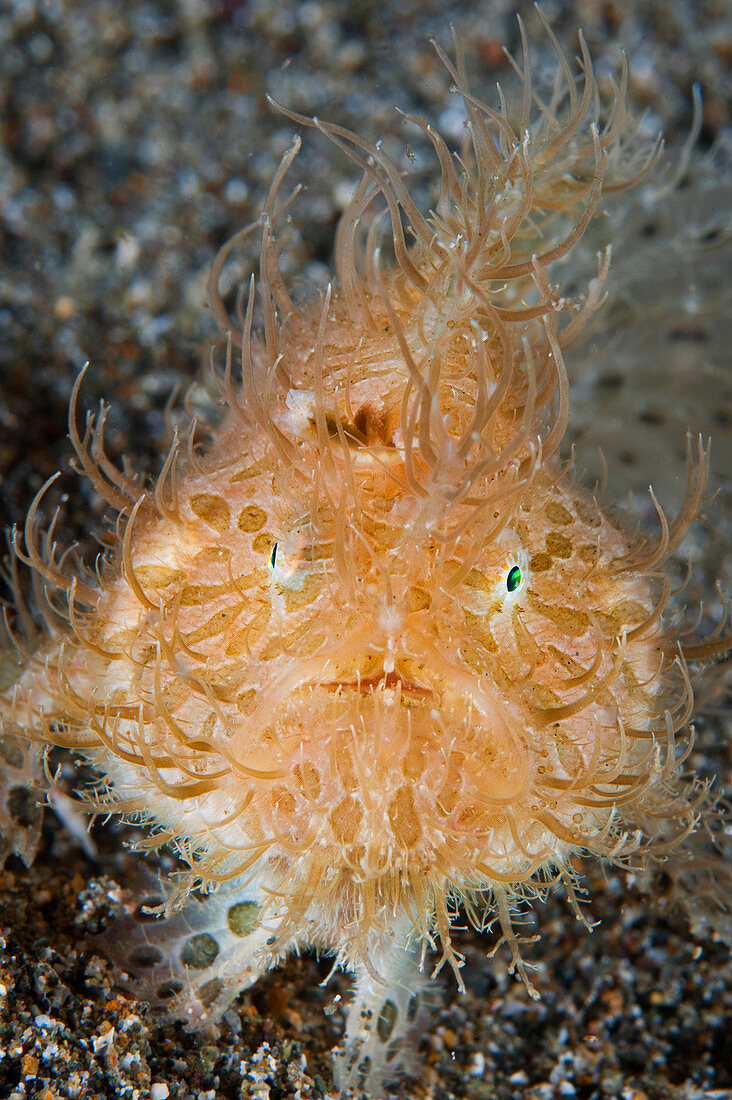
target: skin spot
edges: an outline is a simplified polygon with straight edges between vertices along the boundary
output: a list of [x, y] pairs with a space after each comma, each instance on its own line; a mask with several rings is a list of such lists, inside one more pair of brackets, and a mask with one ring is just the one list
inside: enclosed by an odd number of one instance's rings
[[404, 1049], [405, 1041], [402, 1036], [398, 1037], [388, 1046], [385, 1057], [385, 1061], [390, 1064], [401, 1054]]
[[220, 532], [227, 530], [230, 524], [230, 509], [228, 503], [223, 497], [209, 493], [196, 493], [191, 496], [189, 501], [191, 509], [196, 516]]
[[361, 843], [357, 843], [357, 844], [347, 849], [347, 858], [350, 865], [356, 867], [362, 866], [366, 853], [366, 847]]
[[260, 531], [264, 526], [267, 520], [267, 513], [260, 507], [254, 504], [243, 507], [237, 519], [237, 525], [240, 530], [245, 533], [252, 533]]
[[324, 584], [323, 576], [314, 574], [305, 577], [301, 587], [297, 589], [285, 589], [283, 595], [286, 611], [289, 613], [313, 603], [322, 591]]
[[181, 579], [181, 573], [178, 569], [152, 564], [135, 564], [135, 573], [140, 584], [147, 589], [163, 589]]
[[351, 796], [347, 796], [334, 808], [329, 817], [332, 830], [337, 841], [342, 844], [352, 844], [358, 832], [363, 816], [363, 809], [360, 803]]
[[567, 537], [558, 532], [550, 532], [546, 537], [545, 543], [547, 551], [551, 556], [563, 559], [569, 559], [572, 555], [572, 543]]
[[19, 770], [23, 769], [25, 762], [25, 754], [19, 745], [16, 742], [9, 740], [0, 740], [0, 758], [9, 766]]
[[157, 656], [157, 648], [153, 643], [137, 650], [134, 657], [143, 665], [151, 665], [155, 660]]
[[585, 612], [557, 605], [548, 605], [541, 601], [535, 593], [529, 591], [529, 602], [531, 607], [556, 625], [566, 636], [577, 637], [584, 635], [589, 627], [589, 617]]
[[475, 833], [480, 832], [480, 826], [484, 819], [485, 815], [483, 811], [474, 806], [468, 806], [461, 809], [457, 816], [457, 823], [460, 828]]
[[273, 793], [272, 803], [280, 813], [289, 816], [295, 814], [296, 808], [296, 804], [295, 799], [291, 792], [284, 787], [277, 787]]
[[476, 568], [472, 568], [465, 580], [466, 586], [486, 591], [490, 591], [492, 587], [487, 576]]
[[213, 978], [201, 986], [198, 990], [198, 999], [205, 1008], [210, 1006], [220, 997], [224, 990], [224, 984], [222, 980], [218, 978]]
[[419, 840], [422, 834], [422, 830], [415, 809], [411, 785], [403, 785], [395, 794], [388, 807], [388, 815], [394, 837], [397, 843], [411, 849]]
[[[397, 662], [396, 670], [401, 675], [404, 680], [416, 683], [423, 683], [429, 670], [423, 661], [406, 658]], [[378, 658], [372, 664], [372, 670], [371, 675], [380, 670], [381, 664]]]
[[320, 775], [316, 767], [310, 761], [306, 761], [302, 764], [296, 765], [293, 769], [293, 775], [302, 794], [313, 802], [319, 798], [321, 790], [321, 782]]
[[426, 758], [424, 748], [415, 744], [411, 744], [408, 749], [402, 763], [402, 771], [405, 777], [410, 780], [418, 780], [422, 775], [424, 770]]
[[207, 640], [228, 631], [241, 613], [243, 609], [243, 604], [238, 607], [231, 607], [222, 609], [216, 613], [197, 629], [185, 635], [186, 644], [194, 645], [202, 641]]
[[460, 647], [460, 655], [463, 661], [471, 668], [480, 674], [487, 672], [490, 668], [490, 663], [485, 653], [477, 646], [468, 642], [464, 642]]
[[372, 1062], [371, 1057], [367, 1056], [361, 1060], [358, 1065], [359, 1081], [363, 1084], [372, 1067]]
[[261, 907], [254, 902], [242, 901], [231, 907], [227, 912], [227, 923], [233, 934], [239, 937], [246, 937], [259, 927]]
[[554, 660], [569, 672], [571, 676], [575, 676], [579, 675], [584, 671], [583, 666], [570, 656], [566, 654], [555, 645], [549, 644], [546, 648], [546, 653], [551, 656]]
[[265, 459], [261, 459], [234, 473], [229, 480], [231, 484], [235, 484], [255, 478], [260, 477], [269, 467], [268, 463]]
[[208, 933], [201, 933], [190, 938], [186, 943], [181, 954], [181, 962], [186, 968], [199, 970], [208, 968], [214, 961], [219, 953], [219, 946], [216, 940]]
[[163, 984], [156, 989], [156, 993], [158, 998], [161, 1002], [165, 1002], [171, 1000], [179, 995], [183, 990], [183, 984], [176, 981], [172, 981]]
[[598, 616], [602, 622], [607, 624], [611, 632], [617, 634], [624, 628], [630, 629], [639, 625], [646, 620], [649, 614], [649, 610], [634, 600], [625, 600], [615, 605], [609, 612], [601, 613]]
[[8, 810], [9, 814], [13, 821], [21, 827], [28, 828], [40, 820], [42, 809], [34, 797], [32, 792], [24, 787], [12, 787], [7, 796]]
[[464, 754], [452, 752], [447, 767], [446, 777], [438, 796], [438, 805], [445, 814], [451, 813], [456, 806], [463, 787], [462, 771], [464, 764]]
[[584, 762], [582, 755], [577, 747], [567, 737], [561, 737], [557, 739], [557, 753], [560, 763], [568, 776], [572, 778], [580, 774], [583, 769]]
[[398, 1011], [393, 1001], [389, 1000], [385, 1002], [377, 1021], [376, 1028], [377, 1034], [380, 1040], [385, 1043], [390, 1039], [396, 1022], [398, 1017]]
[[181, 606], [195, 606], [200, 605], [220, 595], [224, 591], [223, 586], [215, 585], [191, 584], [186, 584], [180, 591], [178, 595], [178, 601]]
[[269, 557], [276, 540], [269, 532], [261, 532], [254, 537], [252, 544], [252, 548], [255, 553], [260, 553]]
[[425, 589], [421, 587], [412, 585], [407, 589], [407, 608], [410, 613], [429, 609], [432, 599], [431, 594]]
[[258, 656], [261, 661], [270, 661], [274, 660], [284, 652], [285, 648], [285, 643], [283, 637], [276, 635], [269, 639], [263, 647], [259, 651]]
[[469, 611], [464, 611], [466, 631], [470, 637], [476, 640], [486, 650], [490, 653], [494, 654], [498, 652], [498, 646], [492, 634], [488, 624], [490, 619], [489, 615], [479, 615]]
[[336, 757], [336, 768], [337, 774], [344, 788], [348, 790], [352, 790], [356, 788], [357, 784], [356, 774], [351, 755], [347, 750], [340, 750]]
[[253, 713], [256, 708], [258, 695], [256, 689], [250, 689], [237, 696], [236, 702], [239, 713], [249, 716]]
[[247, 625], [232, 636], [225, 649], [225, 654], [229, 657], [239, 657], [250, 652], [261, 642], [265, 635], [272, 613], [271, 608], [265, 606], [251, 619]]
[[553, 559], [549, 553], [540, 552], [533, 555], [530, 561], [530, 569], [532, 573], [540, 573], [551, 569], [553, 563]]
[[578, 496], [574, 503], [575, 509], [579, 518], [586, 526], [593, 527], [598, 527], [603, 523], [598, 504], [593, 500], [587, 500]]
[[556, 501], [551, 501], [546, 505], [545, 510], [547, 517], [553, 524], [560, 525], [568, 525], [574, 523], [574, 517], [571, 512], [560, 503]]
[[192, 560], [196, 568], [203, 569], [207, 567], [220, 565], [227, 562], [231, 556], [231, 551], [228, 547], [212, 546], [206, 546], [197, 553]]
[[151, 969], [164, 961], [163, 953], [157, 948], [152, 946], [147, 946], [136, 949], [130, 956], [130, 962], [133, 967], [143, 969]]

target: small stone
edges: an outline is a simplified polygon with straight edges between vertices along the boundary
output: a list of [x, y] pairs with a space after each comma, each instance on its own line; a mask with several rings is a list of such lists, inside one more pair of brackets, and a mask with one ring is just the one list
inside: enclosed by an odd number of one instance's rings
[[28, 1053], [23, 1056], [22, 1061], [22, 1072], [24, 1078], [34, 1078], [37, 1076], [38, 1064], [38, 1059], [35, 1055]]
[[56, 301], [54, 305], [54, 314], [59, 321], [69, 321], [76, 311], [76, 302], [71, 296], [61, 296]]
[[482, 1052], [478, 1051], [473, 1054], [471, 1062], [468, 1068], [468, 1072], [469, 1076], [478, 1077], [482, 1077], [485, 1070], [485, 1057]]

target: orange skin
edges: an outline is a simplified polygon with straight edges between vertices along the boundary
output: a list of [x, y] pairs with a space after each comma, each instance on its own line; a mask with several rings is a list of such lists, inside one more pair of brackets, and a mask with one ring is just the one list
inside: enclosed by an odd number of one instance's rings
[[[151, 821], [192, 865], [178, 903], [199, 883], [216, 888], [209, 909], [238, 939], [207, 992], [191, 978], [173, 1009], [190, 1020], [216, 1019], [236, 993], [295, 946], [319, 944], [357, 974], [356, 997], [337, 1071], [340, 1084], [375, 1091], [391, 1073], [411, 1070], [424, 990], [413, 946], [436, 943], [459, 976], [449, 925], [458, 899], [480, 925], [498, 917], [515, 966], [530, 987], [511, 924], [511, 906], [560, 878], [571, 892], [573, 852], [620, 860], [648, 844], [648, 820], [670, 821], [679, 834], [692, 827], [704, 792], [680, 774], [692, 700], [690, 677], [677, 637], [663, 622], [669, 587], [662, 568], [700, 509], [708, 451], [690, 452], [688, 494], [680, 516], [652, 542], [626, 529], [558, 461], [570, 398], [562, 351], [578, 341], [601, 300], [608, 256], [583, 301], [565, 299], [550, 280], [555, 262], [574, 248], [605, 193], [633, 184], [655, 158], [656, 149], [635, 154], [622, 89], [599, 129], [592, 66], [583, 42], [584, 76], [519, 128], [469, 96], [462, 68], [444, 59], [466, 99], [472, 145], [461, 167], [425, 123], [442, 168], [440, 202], [429, 218], [415, 209], [399, 172], [380, 149], [341, 129], [313, 122], [364, 168], [364, 178], [338, 228], [337, 281], [318, 306], [298, 312], [282, 287], [273, 246], [280, 188], [299, 143], [286, 154], [263, 213], [260, 286], [265, 333], [253, 333], [254, 291], [241, 330], [233, 329], [217, 291], [218, 276], [234, 241], [223, 249], [210, 281], [210, 303], [229, 340], [220, 385], [228, 409], [208, 454], [181, 456], [176, 444], [156, 485], [148, 490], [112, 468], [101, 452], [101, 423], [80, 440], [72, 399], [72, 442], [93, 483], [121, 512], [119, 547], [100, 577], [69, 577], [36, 529], [37, 500], [15, 550], [65, 602], [68, 628], [54, 627], [2, 703], [4, 733], [81, 750], [104, 777], [93, 805]], [[391, 216], [393, 264], [382, 261], [373, 207], [380, 198]], [[233, 347], [241, 349], [241, 376], [234, 380]]]

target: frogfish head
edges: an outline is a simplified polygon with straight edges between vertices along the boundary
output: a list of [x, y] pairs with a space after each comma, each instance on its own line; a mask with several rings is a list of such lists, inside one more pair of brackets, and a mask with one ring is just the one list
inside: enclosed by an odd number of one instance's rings
[[[177, 724], [208, 728], [206, 772], [226, 773], [199, 801], [206, 830], [199, 830], [212, 875], [243, 873], [255, 858], [276, 870], [276, 893], [296, 921], [305, 913], [326, 941], [345, 939], [355, 956], [395, 909], [407, 907], [420, 934], [438, 927], [449, 958], [450, 909], [457, 897], [480, 909], [479, 898], [515, 899], [539, 880], [572, 877], [570, 855], [581, 850], [618, 858], [638, 845], [631, 810], [645, 800], [671, 806], [668, 779], [677, 766], [674, 738], [688, 716], [689, 685], [661, 620], [670, 588], [657, 569], [684, 523], [652, 543], [632, 531], [578, 484], [556, 455], [564, 427], [566, 375], [557, 343], [542, 332], [507, 359], [502, 332], [462, 300], [441, 303], [426, 326], [422, 302], [392, 286], [369, 304], [371, 327], [355, 324], [344, 294], [328, 291], [321, 306], [288, 321], [279, 337], [287, 369], [266, 375], [267, 354], [254, 340], [243, 343], [246, 404], [230, 411], [204, 470], [185, 479], [177, 510], [184, 519], [168, 601], [178, 637], [202, 670], [212, 698], [171, 684], [170, 718]], [[704, 452], [692, 468], [686, 512], [693, 515], [703, 486]], [[143, 583], [172, 536], [171, 530], [134, 569]], [[175, 734], [158, 720], [161, 739], [175, 754]], [[165, 655], [148, 677], [165, 681], [169, 662]]]

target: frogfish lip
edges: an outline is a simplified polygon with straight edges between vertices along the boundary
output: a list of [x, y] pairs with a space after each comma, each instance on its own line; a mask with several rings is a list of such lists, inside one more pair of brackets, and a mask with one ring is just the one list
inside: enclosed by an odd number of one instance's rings
[[350, 679], [339, 679], [320, 682], [322, 687], [333, 692], [342, 691], [355, 692], [365, 695], [370, 695], [379, 690], [397, 690], [403, 695], [407, 695], [427, 701], [435, 697], [434, 691], [430, 688], [406, 678], [396, 671], [383, 672], [366, 677], [357, 677]]

